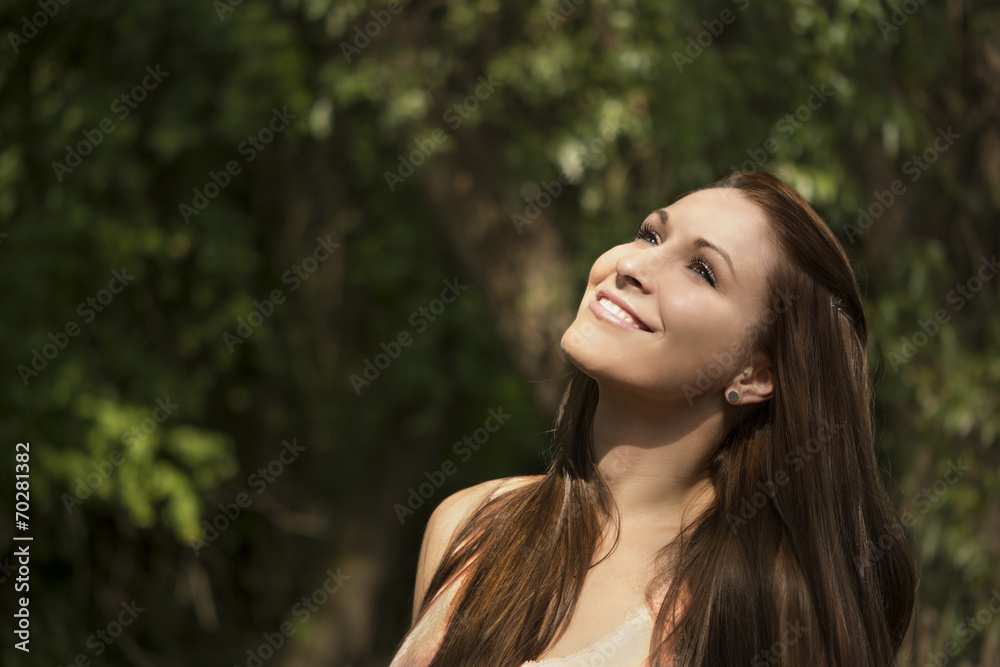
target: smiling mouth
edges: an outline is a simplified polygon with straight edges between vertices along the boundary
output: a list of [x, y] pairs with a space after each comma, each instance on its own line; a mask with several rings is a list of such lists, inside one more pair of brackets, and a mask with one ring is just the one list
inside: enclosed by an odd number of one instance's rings
[[591, 303], [591, 309], [602, 319], [623, 328], [628, 328], [642, 331], [651, 332], [651, 330], [642, 323], [634, 319], [631, 315], [610, 300], [603, 297]]

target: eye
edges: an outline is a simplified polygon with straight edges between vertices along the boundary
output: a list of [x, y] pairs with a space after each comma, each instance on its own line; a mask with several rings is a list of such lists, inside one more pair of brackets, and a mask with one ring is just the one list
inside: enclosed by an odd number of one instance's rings
[[[697, 255], [691, 262], [688, 267], [703, 277], [713, 288], [717, 288], [717, 280], [711, 265], [703, 255]], [[660, 239], [658, 234], [650, 221], [644, 221], [636, 228], [635, 240], [642, 240], [654, 244], [658, 244]]]
[[704, 257], [699, 255], [693, 259], [689, 267], [704, 278], [713, 288], [717, 287], [717, 280], [710, 264]]
[[648, 221], [644, 221], [636, 228], [635, 240], [643, 240], [651, 243], [659, 241], [659, 237], [652, 224]]

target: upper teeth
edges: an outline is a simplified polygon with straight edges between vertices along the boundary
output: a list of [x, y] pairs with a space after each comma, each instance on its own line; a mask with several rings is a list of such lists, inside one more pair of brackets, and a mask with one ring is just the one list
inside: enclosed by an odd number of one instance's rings
[[638, 327], [639, 325], [629, 314], [618, 306], [618, 305], [606, 298], [600, 298], [599, 303], [618, 317], [633, 325]]

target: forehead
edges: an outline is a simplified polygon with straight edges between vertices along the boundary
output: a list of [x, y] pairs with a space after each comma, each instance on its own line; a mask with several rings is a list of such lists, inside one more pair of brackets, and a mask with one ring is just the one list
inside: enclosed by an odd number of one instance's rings
[[[664, 209], [668, 215], [668, 227], [672, 233], [678, 233], [686, 237], [702, 237], [719, 246], [731, 256], [737, 273], [746, 273], [740, 268], [763, 261], [768, 264], [774, 253], [773, 234], [762, 210], [738, 190], [731, 188], [715, 188], [694, 192], [682, 198]], [[659, 219], [658, 214], [654, 212], [651, 217]]]

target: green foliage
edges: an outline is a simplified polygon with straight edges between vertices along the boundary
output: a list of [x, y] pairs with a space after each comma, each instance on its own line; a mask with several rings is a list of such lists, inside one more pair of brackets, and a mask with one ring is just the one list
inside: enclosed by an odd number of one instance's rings
[[[891, 30], [895, 4], [857, 0], [757, 2], [529, 2], [408, 3], [347, 59], [344, 49], [385, 4], [319, 1], [109, 2], [65, 5], [28, 40], [12, 40], [39, 3], [19, 1], [0, 9], [6, 50], [0, 70], [0, 285], [4, 287], [0, 344], [6, 357], [0, 442], [31, 441], [32, 653], [0, 647], [3, 665], [68, 664], [80, 653], [109, 664], [245, 664], [247, 648], [294, 616], [293, 605], [323, 580], [325, 568], [372, 558], [377, 575], [354, 579], [373, 645], [325, 656], [331, 664], [385, 664], [408, 621], [413, 564], [424, 520], [447, 493], [485, 479], [540, 471], [552, 415], [513, 366], [514, 344], [501, 340], [480, 267], [466, 265], [425, 191], [429, 163], [391, 192], [384, 175], [438, 128], [448, 137], [427, 163], [453, 160], [473, 175], [484, 209], [501, 208], [505, 220], [563, 172], [570, 184], [546, 212], [578, 286], [598, 252], [627, 239], [646, 212], [759, 156], [815, 202], [850, 251], [865, 285], [878, 381], [879, 442], [901, 509], [914, 513], [913, 537], [922, 571], [914, 639], [920, 651], [940, 651], [963, 618], [983, 607], [997, 580], [1000, 417], [997, 282], [989, 278], [959, 309], [948, 296], [996, 252], [997, 144], [987, 101], [1000, 14], [970, 2], [927, 4]], [[150, 609], [99, 659], [86, 640], [133, 597]], [[392, 507], [449, 459], [459, 471], [402, 526]], [[488, 409], [501, 406], [514, 417], [467, 462], [459, 461], [452, 444], [482, 425]], [[240, 492], [253, 502], [198, 555], [189, 546]], [[357, 393], [351, 379], [404, 331], [414, 342]], [[423, 330], [410, 320], [454, 278], [470, 287]], [[905, 166], [949, 126], [962, 136], [913, 181]], [[292, 437], [308, 448], [258, 495], [253, 482]], [[284, 651], [317, 649], [339, 620], [317, 613]], [[475, 92], [481, 75], [500, 84], [456, 129], [446, 113]], [[859, 236], [859, 216], [898, 178], [907, 190]], [[962, 648], [962, 658], [979, 665], [1000, 643], [996, 621]], [[285, 299], [230, 351], [226, 341], [276, 289]], [[286, 278], [327, 236], [340, 245], [297, 285]], [[294, 118], [259, 149], [246, 142], [285, 109]], [[131, 107], [120, 102], [158, 66], [168, 74]], [[727, 9], [736, 18], [704, 46], [686, 51]], [[102, 138], [74, 168], [66, 154], [97, 131]], [[950, 319], [918, 346], [914, 337], [941, 308]], [[971, 467], [957, 484], [933, 487], [958, 459]], [[93, 486], [85, 481], [118, 451], [123, 461]], [[207, 191], [232, 160], [240, 168], [210, 197]], [[179, 405], [162, 422], [153, 416], [160, 400]], [[9, 517], [14, 495], [2, 484], [0, 511]], [[816, 109], [803, 105], [822, 86], [831, 93]], [[135, 276], [116, 293], [113, 271]], [[915, 351], [902, 364], [896, 356], [909, 340]], [[83, 484], [93, 495], [67, 503]]]

